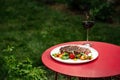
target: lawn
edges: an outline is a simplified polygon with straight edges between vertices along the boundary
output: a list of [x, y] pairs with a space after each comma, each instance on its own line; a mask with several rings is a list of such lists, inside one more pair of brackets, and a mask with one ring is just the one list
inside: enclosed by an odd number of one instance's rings
[[[47, 70], [48, 73], [46, 74], [49, 74], [54, 73], [44, 67], [41, 61], [41, 56], [44, 51], [48, 48], [54, 45], [61, 43], [72, 41], [79, 41], [86, 40], [86, 32], [81, 23], [82, 19], [83, 19], [81, 15], [74, 15], [68, 12], [62, 12], [62, 11], [51, 8], [49, 5], [44, 5], [39, 2], [38, 2], [31, 0], [1, 0], [0, 3], [0, 53], [0, 57], [3, 58], [7, 56], [9, 57], [9, 56], [13, 55], [17, 58], [15, 59], [20, 62], [21, 61], [27, 58], [29, 58], [33, 63], [32, 65], [36, 67], [41, 66], [43, 66], [43, 69]], [[90, 35], [89, 39], [95, 41], [99, 41], [106, 42], [118, 45], [120, 45], [120, 39], [119, 41], [120, 35], [120, 25], [118, 24], [110, 24], [96, 21], [94, 26], [90, 31]], [[4, 68], [1, 68], [0, 75], [1, 79], [6, 76], [6, 73], [3, 74], [2, 72]], [[60, 76], [61, 79], [64, 79], [64, 76]], [[0, 61], [0, 64], [2, 64], [2, 61]], [[53, 75], [49, 75], [52, 77], [53, 77]], [[53, 80], [53, 78], [50, 79]]]

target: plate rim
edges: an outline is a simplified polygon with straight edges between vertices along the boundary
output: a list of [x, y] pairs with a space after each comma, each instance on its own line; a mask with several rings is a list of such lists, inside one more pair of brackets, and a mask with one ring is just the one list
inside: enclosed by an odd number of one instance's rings
[[[97, 50], [91, 47], [85, 45], [77, 44], [67, 44], [59, 46], [58, 46], [54, 48], [50, 51], [50, 56], [55, 60], [59, 62], [65, 63], [68, 64], [78, 64], [87, 63], [93, 61], [98, 58], [99, 54]], [[93, 51], [95, 51], [96, 55], [95, 53], [96, 56], [91, 60], [79, 60], [81, 59], [75, 60], [70, 59], [64, 60], [63, 60], [59, 58], [54, 57], [53, 54], [54, 54], [53, 51], [57, 50], [58, 48], [58, 51], [61, 47], [65, 47], [63, 46], [78, 46], [87, 48]]]

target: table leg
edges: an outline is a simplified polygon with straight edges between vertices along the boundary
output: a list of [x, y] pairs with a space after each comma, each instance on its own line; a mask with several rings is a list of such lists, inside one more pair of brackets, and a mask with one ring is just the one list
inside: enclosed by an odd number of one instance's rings
[[55, 80], [57, 80], [58, 74], [59, 73], [55, 72]]
[[79, 76], [78, 80], [89, 80], [89, 78], [80, 78]]
[[71, 76], [67, 76], [67, 80], [71, 80]]

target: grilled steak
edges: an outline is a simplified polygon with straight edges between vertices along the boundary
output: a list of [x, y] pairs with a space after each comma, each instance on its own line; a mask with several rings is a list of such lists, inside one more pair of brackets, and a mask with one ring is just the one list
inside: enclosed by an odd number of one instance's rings
[[87, 53], [92, 52], [87, 48], [76, 46], [63, 46], [65, 47], [61, 47], [60, 50], [61, 53], [65, 53], [63, 52], [70, 53], [78, 54], [81, 53]]

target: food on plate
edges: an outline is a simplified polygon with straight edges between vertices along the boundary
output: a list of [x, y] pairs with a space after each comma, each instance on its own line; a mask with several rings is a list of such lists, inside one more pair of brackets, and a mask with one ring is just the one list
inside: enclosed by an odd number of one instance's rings
[[54, 53], [53, 56], [57, 58], [59, 58], [65, 60], [70, 59], [77, 60], [75, 59], [86, 60], [91, 60], [92, 58], [92, 54], [90, 49], [88, 48], [77, 46], [65, 46], [60, 48], [58, 53]]

